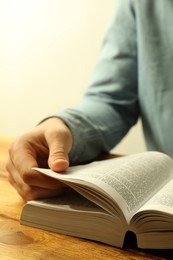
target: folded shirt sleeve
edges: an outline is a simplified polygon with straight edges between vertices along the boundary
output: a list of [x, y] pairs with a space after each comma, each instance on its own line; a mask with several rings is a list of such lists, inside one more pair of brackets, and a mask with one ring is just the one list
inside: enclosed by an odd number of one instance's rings
[[116, 0], [115, 11], [110, 25], [107, 31], [100, 53], [99, 57], [94, 70], [92, 79], [86, 92], [80, 103], [74, 107], [63, 111], [54, 115], [63, 119], [71, 130], [73, 135], [73, 147], [69, 155], [71, 165], [86, 162], [95, 159], [99, 154], [110, 151], [126, 134], [131, 127], [135, 124], [139, 115], [137, 81], [137, 36], [135, 10], [132, 0]]

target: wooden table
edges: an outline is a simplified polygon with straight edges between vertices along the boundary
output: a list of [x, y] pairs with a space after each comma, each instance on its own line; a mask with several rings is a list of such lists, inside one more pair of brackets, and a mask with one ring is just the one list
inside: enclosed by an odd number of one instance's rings
[[123, 250], [102, 244], [86, 240], [63, 235], [53, 233], [25, 226], [19, 224], [20, 213], [24, 202], [20, 197], [12, 186], [8, 182], [6, 178], [5, 162], [7, 158], [9, 144], [12, 140], [10, 138], [0, 137], [0, 259], [5, 260], [20, 260], [25, 259], [34, 260], [38, 259], [43, 260], [47, 259], [50, 260], [54, 259], [59, 260], [63, 259], [74, 260], [80, 259], [85, 260], [91, 259], [95, 260], [100, 259], [106, 260], [111, 259], [121, 260], [129, 259], [134, 260], [139, 259], [143, 260], [152, 259], [173, 259], [173, 250], [166, 250], [162, 251], [156, 250], [140, 250], [127, 247]]

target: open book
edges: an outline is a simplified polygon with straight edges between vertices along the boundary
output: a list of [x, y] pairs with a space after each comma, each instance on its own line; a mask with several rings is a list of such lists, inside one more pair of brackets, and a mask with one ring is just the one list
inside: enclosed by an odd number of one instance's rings
[[86, 165], [70, 167], [66, 172], [61, 174], [53, 172], [49, 169], [36, 169], [44, 174], [61, 181], [71, 187], [65, 194], [54, 198], [42, 200], [30, 201], [25, 204], [22, 211], [20, 222], [23, 224], [36, 227], [47, 230], [64, 234], [98, 241], [118, 247], [123, 247], [125, 237], [128, 231], [132, 232], [136, 235], [137, 245], [140, 248], [165, 249], [173, 249], [173, 160], [166, 155], [158, 152], [147, 152], [101, 161], [97, 161]]

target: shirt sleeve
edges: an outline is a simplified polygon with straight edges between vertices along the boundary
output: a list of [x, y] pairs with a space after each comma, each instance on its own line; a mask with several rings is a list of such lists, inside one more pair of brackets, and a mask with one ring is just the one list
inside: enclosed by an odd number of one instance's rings
[[135, 9], [133, 5], [133, 0], [116, 0], [115, 11], [110, 25], [105, 36], [98, 60], [96, 64], [91, 82], [84, 96], [79, 104], [72, 108], [64, 110], [62, 113], [57, 114], [57, 116], [63, 119], [71, 130], [73, 135], [73, 147], [69, 155], [71, 164], [86, 162], [94, 159], [101, 153], [110, 151], [125, 135], [132, 126], [136, 123], [139, 113], [137, 91], [137, 39]]

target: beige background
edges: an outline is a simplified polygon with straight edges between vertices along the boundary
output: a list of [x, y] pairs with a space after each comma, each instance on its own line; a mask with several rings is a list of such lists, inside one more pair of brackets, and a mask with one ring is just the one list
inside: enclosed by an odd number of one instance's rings
[[[41, 119], [50, 114], [63, 109], [69, 107], [78, 102], [86, 88], [91, 77], [93, 68], [95, 64], [105, 31], [111, 18], [115, 4], [114, 0], [30, 0], [0, 0], [0, 107], [0, 134], [13, 136], [20, 135], [21, 133], [30, 129]], [[116, 149], [117, 152], [126, 153], [131, 153], [143, 151], [145, 149], [140, 122], [130, 132], [130, 133]]]

